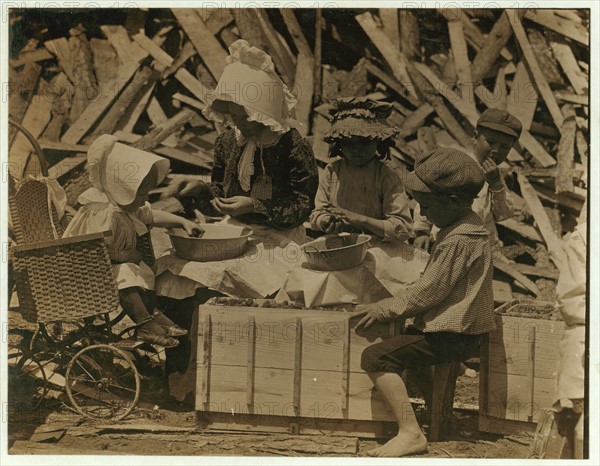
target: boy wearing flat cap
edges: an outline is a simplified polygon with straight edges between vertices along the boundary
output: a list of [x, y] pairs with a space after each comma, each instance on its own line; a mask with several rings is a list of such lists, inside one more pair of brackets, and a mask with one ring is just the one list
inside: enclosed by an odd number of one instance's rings
[[493, 329], [492, 261], [491, 248], [488, 238], [489, 233], [480, 217], [471, 208], [472, 202], [484, 186], [484, 174], [479, 163], [463, 152], [448, 148], [440, 148], [428, 153], [416, 162], [414, 171], [405, 178], [405, 186], [419, 203], [423, 214], [440, 230], [422, 277], [398, 295], [372, 304], [357, 306], [357, 311], [366, 313], [356, 326], [367, 328], [377, 321], [383, 322], [395, 319], [405, 320], [405, 333], [369, 347], [362, 354], [361, 365], [392, 409], [399, 426], [398, 434], [386, 444], [370, 452], [371, 456], [404, 456], [427, 450], [427, 440], [422, 433], [414, 414], [401, 374], [406, 368], [419, 377], [418, 382], [428, 406], [432, 404], [432, 365], [449, 361], [463, 361], [476, 354], [481, 336]]
[[[491, 108], [484, 111], [478, 119], [475, 136], [474, 157], [483, 169], [485, 180], [484, 186], [473, 202], [472, 208], [480, 216], [489, 232], [489, 237], [492, 247], [496, 247], [499, 242], [495, 223], [510, 218], [513, 214], [513, 206], [507, 195], [506, 187], [502, 179], [498, 166], [506, 160], [511, 149], [520, 137], [522, 130], [522, 124], [516, 117], [504, 110]], [[427, 250], [429, 249], [431, 236], [435, 236], [437, 232], [416, 208], [414, 214], [415, 221], [413, 226], [416, 236], [414, 243], [416, 247]]]

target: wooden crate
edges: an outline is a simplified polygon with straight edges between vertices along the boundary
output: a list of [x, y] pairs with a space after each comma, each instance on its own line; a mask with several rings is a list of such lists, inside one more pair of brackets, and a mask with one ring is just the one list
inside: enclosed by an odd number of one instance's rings
[[525, 300], [513, 300], [498, 308], [496, 318], [496, 329], [489, 335], [489, 344], [482, 345], [481, 354], [479, 427], [481, 431], [505, 434], [533, 433], [539, 418], [545, 409], [551, 407], [554, 401], [556, 379], [559, 360], [559, 346], [564, 330], [564, 321], [548, 320], [501, 315], [500, 313], [518, 304], [544, 305], [548, 303]]
[[374, 389], [372, 382], [360, 366], [361, 353], [367, 346], [399, 333], [396, 323], [374, 325], [358, 334], [353, 330], [360, 318], [349, 313], [305, 310], [203, 305], [199, 311], [196, 377], [196, 409], [202, 422], [214, 429], [271, 431], [289, 431], [297, 433], [356, 435], [367, 437], [389, 437], [393, 435], [395, 426], [394, 418], [384, 401]]

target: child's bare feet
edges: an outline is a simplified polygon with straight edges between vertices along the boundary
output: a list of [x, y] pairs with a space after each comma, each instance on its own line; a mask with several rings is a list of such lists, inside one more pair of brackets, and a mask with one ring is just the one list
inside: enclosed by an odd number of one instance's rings
[[366, 453], [368, 456], [379, 457], [399, 457], [423, 453], [427, 450], [427, 439], [421, 432], [417, 433], [407, 432], [399, 432], [398, 435], [390, 440], [385, 444]]

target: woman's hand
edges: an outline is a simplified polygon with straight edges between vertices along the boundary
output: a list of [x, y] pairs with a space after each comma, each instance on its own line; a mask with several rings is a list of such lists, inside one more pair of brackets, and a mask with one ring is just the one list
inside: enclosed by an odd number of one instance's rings
[[356, 306], [356, 312], [365, 312], [365, 314], [357, 324], [355, 330], [362, 326], [367, 329], [376, 322], [382, 321], [384, 316], [384, 312], [383, 307], [382, 309], [378, 302], [366, 305], [360, 305]]
[[200, 237], [204, 232], [204, 230], [196, 223], [192, 221], [183, 218], [182, 223], [182, 227], [187, 232], [188, 236], [195, 237]]
[[251, 198], [244, 196], [236, 196], [229, 198], [216, 198], [211, 201], [211, 205], [221, 214], [227, 214], [233, 217], [235, 217], [254, 212], [254, 206]]

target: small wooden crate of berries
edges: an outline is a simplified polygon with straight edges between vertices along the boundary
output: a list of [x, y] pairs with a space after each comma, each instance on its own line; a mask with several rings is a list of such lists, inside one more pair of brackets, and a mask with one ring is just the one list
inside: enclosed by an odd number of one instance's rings
[[517, 299], [504, 304], [496, 310], [496, 329], [489, 335], [489, 344], [483, 344], [481, 352], [479, 430], [489, 432], [503, 434], [512, 434], [533, 433], [540, 415], [554, 403], [555, 387], [559, 358], [559, 345], [564, 332], [564, 323], [555, 303], [523, 299]]

